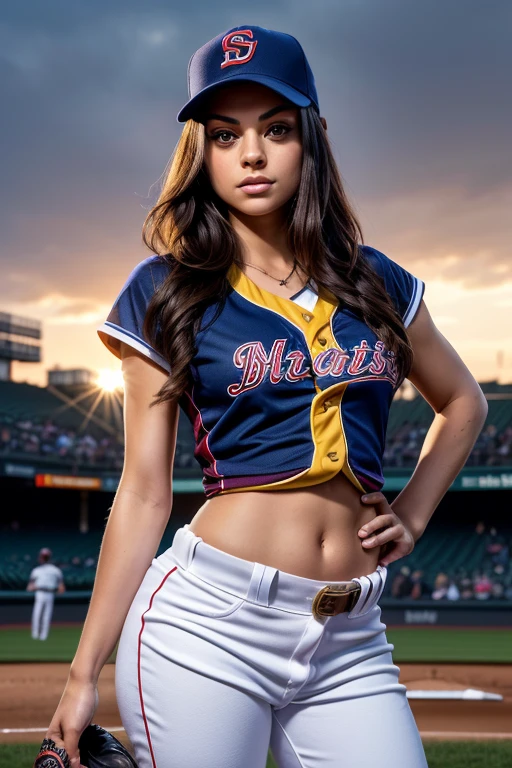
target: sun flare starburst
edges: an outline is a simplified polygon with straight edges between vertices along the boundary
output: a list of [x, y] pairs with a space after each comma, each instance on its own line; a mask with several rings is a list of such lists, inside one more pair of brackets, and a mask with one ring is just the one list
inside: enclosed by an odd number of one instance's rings
[[123, 378], [122, 371], [108, 368], [103, 368], [98, 370], [98, 375], [96, 381], [97, 386], [101, 389], [108, 392], [112, 392], [118, 389], [123, 389]]

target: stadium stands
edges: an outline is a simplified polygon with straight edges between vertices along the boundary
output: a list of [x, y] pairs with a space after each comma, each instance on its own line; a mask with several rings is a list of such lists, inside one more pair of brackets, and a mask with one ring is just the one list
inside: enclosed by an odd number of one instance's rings
[[[25, 461], [37, 468], [55, 467], [63, 473], [120, 473], [123, 461], [122, 428], [122, 397], [118, 394], [108, 394], [88, 385], [59, 389], [55, 387], [43, 388], [16, 382], [0, 381], [0, 476], [6, 476], [8, 462]], [[512, 526], [500, 526], [494, 534], [488, 523], [456, 524], [443, 520], [441, 525], [431, 524], [410, 555], [390, 565], [385, 596], [399, 599], [512, 600]], [[37, 553], [43, 544], [52, 548], [55, 562], [63, 569], [68, 591], [92, 588], [102, 530], [79, 533], [75, 530], [51, 530], [51, 540], [42, 542], [41, 531], [20, 530], [4, 522], [0, 537], [0, 590], [24, 590], [31, 570], [37, 562]], [[512, 467], [512, 386], [488, 382], [481, 384], [489, 403], [488, 418], [466, 465], [470, 467]], [[420, 396], [411, 400], [395, 398], [391, 408], [385, 454], [385, 468], [414, 467], [424, 437], [433, 417], [433, 411]], [[186, 418], [180, 418], [174, 469], [176, 477], [200, 477], [200, 468], [193, 456], [194, 444], [191, 426]], [[170, 546], [177, 524], [173, 519], [165, 533], [159, 552]]]
[[[104, 392], [86, 384], [67, 392], [12, 382], [0, 382], [0, 457], [12, 459], [29, 458], [33, 461], [51, 459], [64, 466], [71, 466], [76, 471], [87, 471], [91, 468], [119, 472], [123, 464], [122, 405], [119, 395]], [[488, 399], [489, 411], [486, 423], [467, 462], [467, 466], [512, 466], [512, 385], [498, 385], [494, 382], [480, 384]], [[423, 440], [433, 417], [433, 411], [423, 398], [417, 397], [412, 400], [395, 399], [391, 408], [384, 459], [385, 467], [413, 467], [417, 461]], [[193, 456], [194, 444], [191, 424], [183, 417], [179, 422], [178, 441], [175, 462], [175, 471], [190, 470], [199, 476], [200, 468]]]
[[498, 528], [479, 522], [476, 526], [456, 524], [444, 521], [439, 522], [434, 519], [409, 556], [390, 564], [384, 596], [402, 599], [500, 600], [512, 600], [512, 562], [510, 555], [512, 548], [512, 526]]
[[[31, 531], [25, 528], [18, 530], [9, 530], [4, 527], [0, 532], [0, 590], [25, 590], [31, 570], [38, 564], [38, 553], [42, 546], [50, 546], [52, 553], [52, 562], [62, 569], [67, 591], [92, 589], [103, 531], [99, 529], [80, 534], [75, 530], [50, 529], [43, 535], [40, 530]], [[160, 543], [158, 554], [171, 546], [173, 537], [177, 529], [182, 523], [179, 519], [172, 517]]]

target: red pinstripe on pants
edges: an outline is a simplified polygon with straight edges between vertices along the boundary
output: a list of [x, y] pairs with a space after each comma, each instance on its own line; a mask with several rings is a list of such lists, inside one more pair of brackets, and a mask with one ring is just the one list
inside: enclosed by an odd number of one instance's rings
[[167, 573], [160, 584], [151, 596], [148, 609], [142, 614], [141, 621], [141, 627], [138, 640], [138, 680], [141, 709], [147, 736], [148, 744], [154, 768], [156, 768], [156, 763], [150, 736], [149, 728], [145, 712], [143, 698], [141, 675], [141, 656], [142, 634], [145, 624], [145, 615], [151, 609], [153, 602], [155, 596], [165, 583], [167, 579], [173, 572], [177, 570], [177, 565], [172, 570]]

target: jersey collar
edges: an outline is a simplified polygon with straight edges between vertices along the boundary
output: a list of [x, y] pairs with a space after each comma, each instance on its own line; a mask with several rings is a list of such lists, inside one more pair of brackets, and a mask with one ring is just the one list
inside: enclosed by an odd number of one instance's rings
[[263, 309], [275, 312], [287, 319], [302, 329], [310, 342], [319, 329], [329, 323], [331, 316], [339, 303], [336, 297], [322, 286], [318, 286], [318, 299], [313, 310], [306, 310], [291, 299], [279, 296], [257, 285], [233, 262], [227, 273], [227, 278], [233, 290], [248, 301], [259, 306]]

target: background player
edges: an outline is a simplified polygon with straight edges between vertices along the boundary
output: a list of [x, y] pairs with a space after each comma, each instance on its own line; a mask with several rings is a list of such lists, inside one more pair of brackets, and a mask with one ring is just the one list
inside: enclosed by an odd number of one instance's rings
[[38, 558], [40, 565], [33, 569], [30, 575], [30, 579], [26, 589], [35, 592], [35, 598], [32, 612], [31, 631], [33, 639], [47, 640], [51, 618], [53, 613], [54, 599], [55, 593], [63, 593], [65, 589], [62, 570], [50, 562], [52, 554], [51, 550], [47, 548], [41, 548]]

